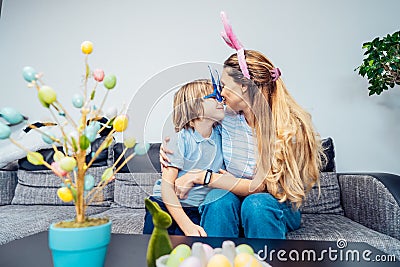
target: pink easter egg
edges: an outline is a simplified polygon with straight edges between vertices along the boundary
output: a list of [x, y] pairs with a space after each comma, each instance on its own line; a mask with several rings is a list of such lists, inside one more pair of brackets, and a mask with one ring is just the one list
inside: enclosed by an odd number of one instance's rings
[[94, 69], [93, 75], [94, 79], [98, 82], [102, 82], [104, 78], [105, 75], [103, 70], [101, 69], [96, 69], [95, 71]]

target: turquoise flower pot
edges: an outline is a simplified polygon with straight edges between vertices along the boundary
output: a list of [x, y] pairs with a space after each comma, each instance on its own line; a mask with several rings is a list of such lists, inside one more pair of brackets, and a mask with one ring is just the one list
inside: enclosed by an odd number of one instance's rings
[[102, 225], [82, 228], [57, 228], [52, 224], [49, 230], [49, 246], [52, 252], [54, 267], [84, 267], [100, 267], [104, 266], [104, 263], [108, 245], [111, 237], [111, 220], [107, 223]]

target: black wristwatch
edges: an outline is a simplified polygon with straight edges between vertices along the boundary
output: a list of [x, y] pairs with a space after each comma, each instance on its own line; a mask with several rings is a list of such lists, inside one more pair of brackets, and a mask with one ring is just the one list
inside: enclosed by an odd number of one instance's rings
[[203, 185], [205, 185], [205, 186], [209, 184], [211, 180], [211, 178], [213, 171], [211, 169], [207, 169], [206, 173], [205, 174]]

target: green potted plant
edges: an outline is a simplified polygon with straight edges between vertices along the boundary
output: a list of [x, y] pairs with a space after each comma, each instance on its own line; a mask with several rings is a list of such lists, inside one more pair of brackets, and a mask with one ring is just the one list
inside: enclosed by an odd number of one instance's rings
[[[103, 266], [106, 252], [111, 234], [111, 222], [106, 218], [90, 218], [85, 215], [86, 207], [95, 200], [109, 182], [113, 181], [115, 173], [137, 154], [147, 153], [145, 151], [137, 152], [135, 148], [133, 154], [127, 156], [123, 163], [116, 167], [126, 153], [127, 149], [135, 146], [136, 140], [132, 137], [124, 138], [125, 149], [119, 158], [115, 161], [113, 166], [106, 169], [96, 185], [94, 177], [86, 173], [101, 152], [112, 144], [114, 132], [124, 132], [128, 125], [128, 117], [124, 114], [114, 114], [102, 127], [98, 120], [102, 118], [102, 110], [109, 91], [115, 87], [117, 78], [113, 75], [104, 75], [104, 71], [100, 69], [92, 71], [88, 64], [88, 56], [92, 53], [93, 43], [86, 41], [81, 44], [81, 49], [85, 56], [85, 72], [83, 82], [83, 93], [75, 94], [72, 99], [73, 106], [81, 111], [78, 119], [74, 120], [57, 98], [56, 92], [42, 81], [42, 74], [38, 74], [32, 67], [24, 67], [23, 76], [28, 83], [28, 87], [32, 87], [37, 90], [39, 100], [44, 107], [50, 111], [54, 120], [51, 124], [58, 126], [62, 136], [58, 138], [41, 129], [34, 124], [28, 126], [40, 133], [44, 141], [52, 145], [54, 152], [53, 163], [45, 162], [43, 155], [39, 152], [30, 151], [21, 145], [11, 137], [11, 131], [9, 125], [0, 122], [0, 139], [8, 139], [27, 153], [27, 160], [33, 165], [44, 165], [60, 178], [62, 185], [57, 192], [58, 197], [65, 202], [73, 202], [77, 217], [73, 220], [59, 222], [51, 225], [49, 232], [49, 245], [52, 251], [54, 266]], [[25, 117], [13, 108], [3, 108], [1, 116], [11, 125], [22, 123]], [[91, 144], [106, 127], [109, 132], [104, 138], [97, 150], [92, 154], [90, 160], [86, 158]], [[97, 86], [102, 83], [107, 91], [98, 109], [94, 103]], [[72, 135], [66, 134], [66, 127], [72, 127], [76, 134]], [[94, 82], [94, 86], [89, 92], [89, 85]]]
[[367, 76], [369, 82], [369, 86], [368, 88], [370, 96], [374, 94], [380, 95], [384, 90], [388, 90], [389, 87], [392, 88], [396, 85], [400, 85], [400, 31], [398, 31], [381, 38], [377, 37], [371, 41], [363, 44], [362, 48], [366, 50], [364, 54], [366, 56], [360, 66], [355, 69], [363, 77]]

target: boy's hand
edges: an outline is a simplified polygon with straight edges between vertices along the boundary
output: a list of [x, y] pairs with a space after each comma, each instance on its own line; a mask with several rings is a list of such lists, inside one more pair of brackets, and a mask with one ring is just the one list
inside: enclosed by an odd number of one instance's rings
[[198, 169], [194, 169], [186, 173], [177, 179], [175, 181], [175, 192], [179, 199], [186, 199], [188, 195], [189, 192], [195, 184], [202, 184], [202, 180], [204, 176], [204, 171]]
[[200, 226], [193, 223], [193, 224], [189, 226], [187, 230], [184, 230], [182, 229], [186, 237], [187, 236], [194, 236], [207, 237], [207, 234], [204, 229]]

